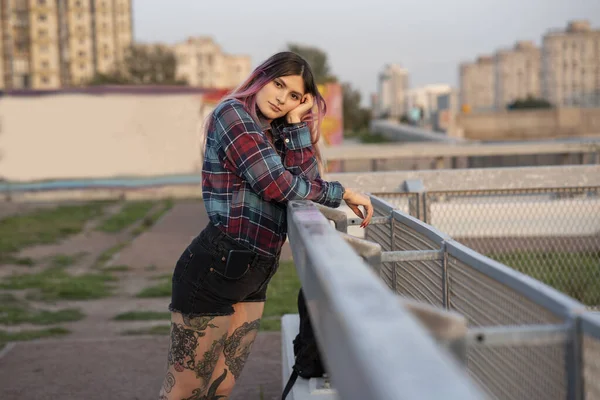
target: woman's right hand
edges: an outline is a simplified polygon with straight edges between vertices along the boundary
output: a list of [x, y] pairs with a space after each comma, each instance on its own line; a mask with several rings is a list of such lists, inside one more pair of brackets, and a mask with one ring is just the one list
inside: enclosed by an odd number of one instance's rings
[[[373, 215], [373, 207], [370, 198], [364, 194], [356, 192], [350, 189], [346, 188], [344, 194], [343, 199], [350, 208], [355, 214], [363, 220], [360, 226], [362, 228], [366, 227], [370, 222]], [[364, 213], [360, 210], [359, 206], [363, 206], [365, 211]]]

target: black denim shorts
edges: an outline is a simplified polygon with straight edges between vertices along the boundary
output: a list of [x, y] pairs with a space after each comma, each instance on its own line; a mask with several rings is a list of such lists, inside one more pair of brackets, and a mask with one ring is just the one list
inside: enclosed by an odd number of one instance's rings
[[245, 265], [226, 265], [230, 250], [248, 250], [247, 248], [228, 236], [210, 222], [207, 226], [189, 245], [182, 253], [176, 264], [172, 279], [172, 296], [169, 310], [189, 316], [221, 316], [233, 314], [234, 310], [231, 305], [242, 302], [264, 302], [266, 298], [267, 285], [278, 268], [279, 257], [271, 257], [259, 255], [253, 252]]

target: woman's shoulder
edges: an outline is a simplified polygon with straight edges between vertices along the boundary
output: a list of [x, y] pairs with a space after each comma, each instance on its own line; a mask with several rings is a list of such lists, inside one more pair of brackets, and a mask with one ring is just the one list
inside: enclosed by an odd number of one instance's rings
[[227, 113], [231, 111], [242, 112], [246, 115], [248, 113], [246, 109], [244, 104], [240, 101], [236, 99], [226, 99], [219, 103], [215, 110], [215, 115], [222, 115]]

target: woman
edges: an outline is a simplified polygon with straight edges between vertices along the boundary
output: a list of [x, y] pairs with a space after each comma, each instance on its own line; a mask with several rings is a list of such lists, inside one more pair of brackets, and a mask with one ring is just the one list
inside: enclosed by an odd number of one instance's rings
[[[319, 126], [326, 109], [307, 62], [295, 53], [285, 52], [274, 55], [257, 68], [245, 82], [218, 105], [208, 119], [205, 139], [202, 186], [204, 203], [210, 220], [207, 227], [193, 240], [178, 260], [173, 275], [171, 342], [168, 357], [168, 368], [159, 399], [216, 399], [230, 394], [241, 372], [259, 328], [268, 283], [277, 269], [281, 248], [286, 239], [286, 203], [291, 200], [310, 200], [331, 207], [338, 207], [342, 200], [362, 219], [362, 228], [370, 222], [373, 211], [369, 197], [345, 188], [338, 182], [325, 182], [321, 177], [322, 164], [318, 150]], [[365, 214], [358, 207], [363, 205]]]

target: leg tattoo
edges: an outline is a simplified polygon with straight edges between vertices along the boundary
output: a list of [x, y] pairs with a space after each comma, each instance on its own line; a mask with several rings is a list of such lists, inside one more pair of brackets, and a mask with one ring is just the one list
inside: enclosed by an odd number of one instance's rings
[[171, 344], [168, 355], [168, 361], [169, 365], [173, 365], [176, 371], [181, 372], [186, 369], [195, 370], [195, 352], [198, 345], [198, 339], [206, 335], [205, 331], [208, 327], [217, 328], [217, 326], [210, 323], [215, 317], [199, 317], [193, 318], [182, 316], [186, 325], [172, 323], [171, 336]]
[[229, 338], [227, 338], [223, 351], [225, 358], [225, 363], [235, 378], [237, 380], [238, 380], [248, 356], [249, 356], [255, 335], [259, 328], [260, 323], [260, 319], [258, 319], [249, 323], [245, 322], [242, 326], [238, 327]]
[[218, 326], [210, 323], [215, 317], [209, 317], [211, 316], [206, 317], [200, 316], [202, 317], [190, 317], [183, 314], [183, 320], [185, 324], [197, 330], [201, 331], [199, 336], [203, 336], [205, 335], [204, 331], [209, 327], [214, 328], [218, 328]]
[[227, 369], [223, 369], [223, 374], [212, 383], [206, 395], [200, 395], [205, 391], [202, 389], [195, 389], [191, 397], [182, 400], [215, 400], [224, 399], [228, 396], [221, 395], [217, 395], [216, 393], [220, 384], [226, 379], [227, 373]]
[[203, 359], [199, 361], [196, 365], [195, 371], [197, 377], [203, 381], [201, 388], [203, 392], [210, 381], [211, 376], [215, 368], [221, 352], [225, 344], [227, 334], [225, 333], [221, 339], [214, 341], [210, 349], [203, 354]]
[[166, 393], [170, 393], [175, 384], [175, 379], [174, 375], [170, 372], [168, 372], [163, 384], [163, 388]]

